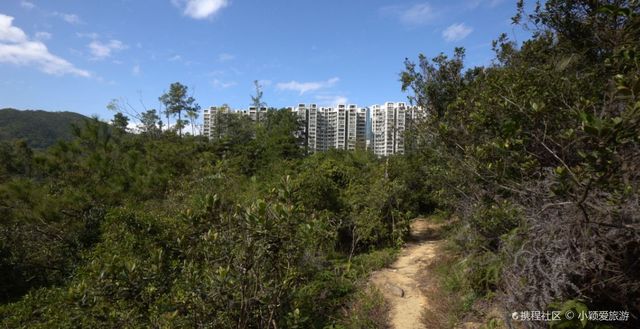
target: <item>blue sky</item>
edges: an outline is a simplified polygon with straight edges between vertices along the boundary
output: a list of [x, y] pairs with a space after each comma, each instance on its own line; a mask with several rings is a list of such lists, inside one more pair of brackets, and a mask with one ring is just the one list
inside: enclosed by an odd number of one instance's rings
[[73, 0], [55, 1], [33, 0], [1, 0], [0, 8], [0, 107], [61, 111], [66, 110], [108, 118], [113, 116], [105, 107], [114, 98], [126, 99], [136, 109], [160, 107], [157, 99], [172, 82], [178, 81], [190, 87], [201, 107], [226, 103], [235, 108], [248, 107], [253, 89], [253, 80], [260, 80], [264, 88], [264, 100], [269, 106], [282, 107], [304, 102], [325, 105], [346, 102], [365, 106], [386, 101], [406, 101], [398, 80], [405, 57], [414, 58], [421, 52], [432, 58], [440, 52], [450, 53], [456, 45], [467, 48], [467, 66], [488, 64], [492, 58], [491, 43], [502, 31], [520, 42], [527, 34], [509, 24], [515, 10], [515, 0], [391, 1], [385, 0], [253, 0]]

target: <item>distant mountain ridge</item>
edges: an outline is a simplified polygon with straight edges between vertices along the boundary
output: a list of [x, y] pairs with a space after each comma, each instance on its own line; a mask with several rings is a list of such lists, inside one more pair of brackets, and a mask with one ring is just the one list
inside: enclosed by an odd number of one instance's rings
[[0, 141], [9, 141], [23, 139], [33, 148], [45, 148], [54, 144], [59, 140], [70, 140], [73, 136], [71, 124], [80, 124], [85, 120], [90, 118], [74, 112], [51, 112], [40, 110], [18, 110], [11, 108], [0, 109]]

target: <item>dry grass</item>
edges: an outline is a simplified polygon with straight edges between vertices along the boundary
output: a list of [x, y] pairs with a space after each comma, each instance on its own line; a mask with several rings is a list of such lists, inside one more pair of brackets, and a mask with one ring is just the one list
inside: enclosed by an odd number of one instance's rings
[[444, 268], [453, 268], [455, 260], [452, 256], [443, 254], [433, 262], [427, 265], [424, 272], [429, 274], [422, 277], [420, 283], [423, 293], [430, 299], [429, 307], [424, 310], [422, 316], [422, 322], [426, 328], [453, 328], [458, 321], [455, 310], [459, 308], [461, 297], [459, 293], [454, 291], [448, 291], [444, 287], [443, 279], [438, 273]]
[[354, 298], [344, 313], [343, 319], [341, 322], [341, 328], [352, 329], [392, 329], [390, 322], [390, 305], [385, 299], [382, 293], [376, 288], [372, 286], [368, 286], [367, 288], [359, 292]]
[[[423, 311], [422, 320], [424, 328], [433, 329], [447, 328], [466, 329], [496, 329], [507, 328], [503, 320], [503, 315], [495, 299], [479, 298], [470, 287], [466, 279], [468, 270], [464, 261], [449, 251], [443, 250], [440, 256], [426, 267], [424, 272], [431, 275], [423, 276], [421, 282], [422, 290], [429, 300], [429, 307]], [[515, 324], [514, 329], [523, 328]]]

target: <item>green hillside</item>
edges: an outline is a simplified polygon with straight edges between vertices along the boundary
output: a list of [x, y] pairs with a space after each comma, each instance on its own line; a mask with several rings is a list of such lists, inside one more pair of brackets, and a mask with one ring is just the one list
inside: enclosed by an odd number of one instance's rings
[[0, 109], [0, 141], [7, 141], [19, 139], [23, 139], [27, 141], [29, 145], [34, 148], [45, 148], [53, 144], [60, 139], [69, 140], [72, 136], [71, 124], [81, 122], [88, 117], [72, 112], [50, 112], [39, 110], [27, 110], [23, 111], [14, 109], [7, 108], [5, 109]]

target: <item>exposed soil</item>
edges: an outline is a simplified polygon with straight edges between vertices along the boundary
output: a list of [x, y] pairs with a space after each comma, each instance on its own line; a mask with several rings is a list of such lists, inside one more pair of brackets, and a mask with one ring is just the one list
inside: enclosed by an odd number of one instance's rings
[[416, 219], [411, 226], [410, 240], [402, 250], [397, 260], [389, 267], [373, 273], [370, 280], [372, 284], [382, 291], [391, 308], [390, 318], [392, 327], [398, 329], [404, 329], [425, 328], [422, 319], [422, 313], [433, 302], [422, 292], [427, 288], [420, 285], [420, 278], [429, 275], [427, 265], [433, 261], [437, 255], [442, 242], [438, 236], [439, 226], [428, 222], [426, 219]]

